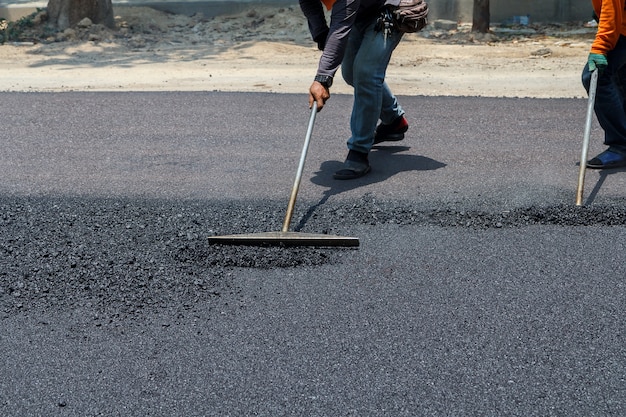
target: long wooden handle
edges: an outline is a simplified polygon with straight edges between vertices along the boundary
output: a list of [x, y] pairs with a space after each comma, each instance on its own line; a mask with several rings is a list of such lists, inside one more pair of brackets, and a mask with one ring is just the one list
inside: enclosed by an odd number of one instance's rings
[[306, 136], [299, 163], [295, 179], [282, 228], [282, 232], [288, 232], [291, 221], [299, 188], [307, 154], [317, 111], [317, 103], [314, 101], [311, 113]]
[[576, 205], [580, 207], [583, 203], [583, 197], [584, 183], [590, 136], [592, 120], [595, 102], [598, 76], [598, 71], [597, 69], [592, 72], [592, 75], [589, 93], [587, 113], [582, 150], [581, 155], [579, 172], [576, 199]]

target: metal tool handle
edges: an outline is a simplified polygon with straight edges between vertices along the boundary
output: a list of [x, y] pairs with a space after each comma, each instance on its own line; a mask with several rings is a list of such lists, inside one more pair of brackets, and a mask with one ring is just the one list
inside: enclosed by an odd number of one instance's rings
[[588, 102], [586, 121], [581, 155], [579, 172], [576, 199], [576, 205], [581, 207], [583, 198], [584, 180], [585, 176], [587, 159], [589, 144], [592, 120], [595, 102], [598, 77], [598, 71], [596, 68], [592, 73]]
[[313, 101], [313, 104], [305, 140], [302, 151], [295, 179], [282, 228], [282, 232], [287, 232], [290, 225], [301, 180], [307, 154], [317, 111], [317, 103]]

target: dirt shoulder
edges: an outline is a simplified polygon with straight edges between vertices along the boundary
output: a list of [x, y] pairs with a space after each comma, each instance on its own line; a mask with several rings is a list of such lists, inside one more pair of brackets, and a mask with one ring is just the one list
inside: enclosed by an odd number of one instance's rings
[[[236, 15], [214, 17], [172, 15], [142, 7], [121, 7], [116, 10], [117, 29], [113, 31], [87, 22], [81, 27], [57, 34], [36, 33], [37, 26], [19, 41], [0, 45], [0, 91], [221, 91], [305, 93], [315, 72], [320, 53], [310, 41], [306, 23], [297, 7], [279, 8], [253, 7]], [[580, 74], [593, 38], [593, 31], [570, 25], [547, 25], [518, 28], [499, 28], [492, 34], [477, 39], [465, 25], [456, 30], [440, 30], [431, 25], [425, 32], [406, 36], [396, 50], [388, 70], [387, 80], [396, 93], [404, 95], [518, 97], [584, 97], [585, 93], [580, 83]], [[350, 89], [338, 76], [333, 89], [333, 93], [351, 93]]]

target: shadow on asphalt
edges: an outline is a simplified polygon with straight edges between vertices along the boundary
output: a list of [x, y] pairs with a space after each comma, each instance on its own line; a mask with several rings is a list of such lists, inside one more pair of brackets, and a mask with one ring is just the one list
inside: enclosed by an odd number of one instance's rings
[[333, 174], [342, 167], [343, 162], [337, 161], [327, 161], [321, 164], [319, 169], [311, 179], [314, 184], [328, 188], [333, 195], [360, 187], [385, 181], [394, 176], [402, 172], [415, 171], [424, 171], [435, 170], [446, 166], [446, 164], [427, 157], [416, 155], [401, 154], [401, 152], [409, 151], [410, 147], [404, 146], [375, 146], [369, 156], [371, 171], [366, 176], [353, 180], [340, 181], [333, 178]]
[[446, 164], [424, 156], [401, 154], [401, 152], [409, 151], [410, 147], [404, 146], [375, 146], [370, 154], [369, 158], [372, 169], [366, 176], [353, 180], [342, 181], [333, 178], [333, 174], [342, 167], [343, 161], [324, 161], [311, 179], [311, 183], [328, 188], [319, 202], [311, 207], [295, 227], [295, 231], [301, 230], [317, 209], [325, 204], [329, 198], [343, 192], [384, 181], [402, 172], [415, 171], [428, 171], [443, 168]]
[[[587, 198], [585, 205], [589, 205], [592, 204], [603, 185], [609, 175], [626, 172], [626, 168], [616, 168], [614, 169], [601, 170], [599, 174], [599, 178], [594, 187]], [[578, 166], [581, 164], [577, 164]]]

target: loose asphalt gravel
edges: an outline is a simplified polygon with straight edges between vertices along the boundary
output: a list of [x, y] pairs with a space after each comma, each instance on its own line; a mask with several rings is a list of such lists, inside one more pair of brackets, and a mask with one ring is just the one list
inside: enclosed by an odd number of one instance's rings
[[[99, 415], [194, 416], [225, 415], [310, 416], [618, 416], [626, 414], [625, 285], [626, 270], [624, 172], [588, 172], [585, 208], [572, 205], [585, 103], [580, 100], [489, 99], [403, 97], [414, 132], [401, 145], [378, 147], [372, 154], [373, 171], [367, 178], [347, 183], [332, 182], [331, 174], [342, 158], [349, 97], [335, 96], [319, 117], [292, 228], [298, 231], [356, 236], [362, 241], [359, 249], [209, 246], [208, 236], [279, 230], [308, 115], [298, 95], [194, 93], [123, 93], [3, 94], [3, 174], [0, 180], [0, 416], [94, 416]], [[600, 146], [595, 125], [592, 152]]]
[[[256, 206], [252, 203], [184, 202], [125, 199], [52, 198], [48, 197], [15, 197], [2, 199], [1, 210], [0, 305], [5, 318], [24, 312], [56, 309], [91, 308], [100, 316], [120, 318], [173, 305], [190, 306], [233, 290], [226, 277], [236, 268], [264, 269], [310, 267], [341, 262], [345, 248], [301, 248], [209, 245], [206, 238], [218, 234], [214, 230], [235, 230], [239, 233], [255, 233], [270, 230], [280, 230], [284, 207]], [[336, 218], [341, 218], [341, 230], [351, 225], [371, 225], [431, 226], [477, 230], [526, 227], [531, 225], [574, 226], [624, 226], [626, 222], [626, 207], [601, 207], [581, 208], [570, 206], [519, 209], [503, 213], [472, 212], [435, 209], [425, 212], [391, 202], [379, 202], [369, 196], [348, 204], [324, 207], [309, 218], [303, 232], [338, 234]]]

